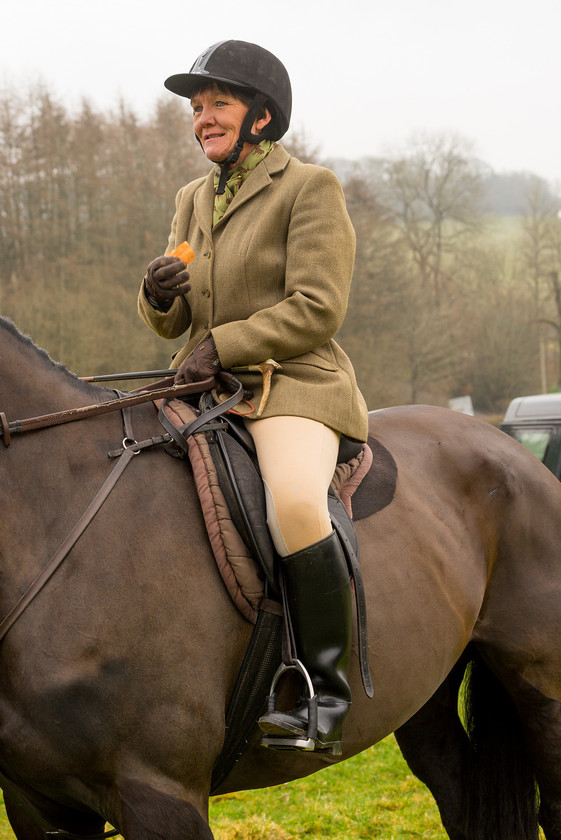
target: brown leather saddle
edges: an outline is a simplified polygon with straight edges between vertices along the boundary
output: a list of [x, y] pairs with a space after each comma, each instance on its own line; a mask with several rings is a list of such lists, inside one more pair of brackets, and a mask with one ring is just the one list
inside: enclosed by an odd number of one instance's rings
[[[278, 595], [277, 556], [266, 522], [265, 494], [252, 438], [236, 414], [215, 415], [215, 404], [211, 394], [207, 392], [200, 397], [197, 408], [192, 403], [175, 400], [157, 402], [160, 422], [176, 442], [177, 448], [171, 453], [190, 460], [208, 533], [220, 571], [235, 602], [245, 616], [254, 621], [255, 617], [248, 613], [232, 588], [223, 568], [224, 562], [231, 564], [242, 588], [244, 583], [240, 560], [241, 551], [238, 536], [247, 548], [250, 562], [255, 562], [264, 584], [263, 591], [256, 596], [254, 590], [246, 593], [248, 602], [255, 608], [263, 592], [272, 597]], [[357, 564], [359, 548], [357, 535], [352, 519], [351, 497], [370, 467], [372, 459], [371, 451], [366, 445], [342, 439], [337, 468], [328, 496], [329, 513], [350, 563]], [[245, 572], [246, 588], [256, 590], [256, 585]], [[199, 429], [193, 434], [190, 427], [196, 421]], [[210, 417], [208, 423], [202, 422], [206, 414]], [[216, 538], [217, 526], [220, 531], [220, 539]], [[359, 573], [358, 566], [354, 569], [353, 576]]]

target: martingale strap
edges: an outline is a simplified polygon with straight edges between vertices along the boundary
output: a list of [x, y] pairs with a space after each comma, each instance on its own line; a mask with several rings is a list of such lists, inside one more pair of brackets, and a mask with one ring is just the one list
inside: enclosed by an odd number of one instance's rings
[[67, 556], [71, 549], [94, 518], [136, 452], [132, 446], [123, 451], [118, 461], [110, 474], [86, 510], [42, 571], [35, 579], [26, 591], [0, 623], [0, 642], [2, 640], [24, 611], [39, 593]]

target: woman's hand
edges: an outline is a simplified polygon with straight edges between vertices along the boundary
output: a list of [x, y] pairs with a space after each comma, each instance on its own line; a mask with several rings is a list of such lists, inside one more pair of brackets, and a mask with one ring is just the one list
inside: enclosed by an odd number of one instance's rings
[[222, 369], [214, 341], [211, 335], [209, 338], [203, 340], [195, 347], [191, 355], [186, 358], [180, 365], [175, 375], [174, 380], [176, 384], [187, 384], [202, 381], [211, 377], [215, 377]]
[[176, 297], [187, 293], [191, 288], [189, 281], [190, 276], [185, 263], [176, 257], [166, 256], [159, 256], [148, 265], [144, 281], [145, 290], [149, 298], [159, 306], [163, 308], [168, 308]]

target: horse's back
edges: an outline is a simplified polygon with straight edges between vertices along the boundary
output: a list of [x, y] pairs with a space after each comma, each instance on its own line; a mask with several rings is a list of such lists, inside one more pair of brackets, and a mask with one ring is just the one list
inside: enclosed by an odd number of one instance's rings
[[[403, 505], [403, 525], [418, 536], [430, 533], [429, 545], [437, 536], [436, 554], [440, 557], [448, 584], [461, 583], [461, 592], [455, 596], [455, 604], [463, 604], [463, 618], [473, 622], [469, 635], [501, 669], [507, 665], [553, 696], [561, 697], [561, 589], [561, 485], [557, 478], [532, 454], [506, 434], [484, 422], [448, 410], [428, 407], [403, 407], [371, 413], [371, 432], [392, 451], [398, 470], [397, 493], [388, 519], [398, 516]], [[432, 566], [425, 556], [424, 568]], [[418, 515], [408, 516], [415, 506]], [[375, 550], [370, 539], [366, 544]]]

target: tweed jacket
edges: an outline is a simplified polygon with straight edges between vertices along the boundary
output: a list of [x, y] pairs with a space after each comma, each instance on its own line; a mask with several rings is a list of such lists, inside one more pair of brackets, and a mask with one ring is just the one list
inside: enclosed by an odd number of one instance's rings
[[[191, 291], [176, 299], [165, 314], [151, 307], [141, 286], [138, 302], [140, 316], [160, 336], [173, 339], [185, 334], [186, 344], [175, 356], [171, 366], [178, 366], [201, 340], [211, 333], [224, 369], [256, 364], [272, 357], [283, 367], [273, 375], [271, 391], [263, 416], [296, 415], [316, 419], [354, 440], [367, 440], [367, 407], [357, 385], [352, 363], [333, 338], [343, 322], [346, 311], [354, 261], [355, 235], [347, 213], [341, 185], [334, 174], [323, 167], [301, 163], [279, 145], [248, 175], [221, 220], [212, 228], [214, 193], [213, 172], [183, 187], [178, 193], [167, 252], [186, 239], [197, 255], [189, 267]], [[253, 403], [256, 408], [262, 395], [261, 372], [233, 372], [254, 395]]]

